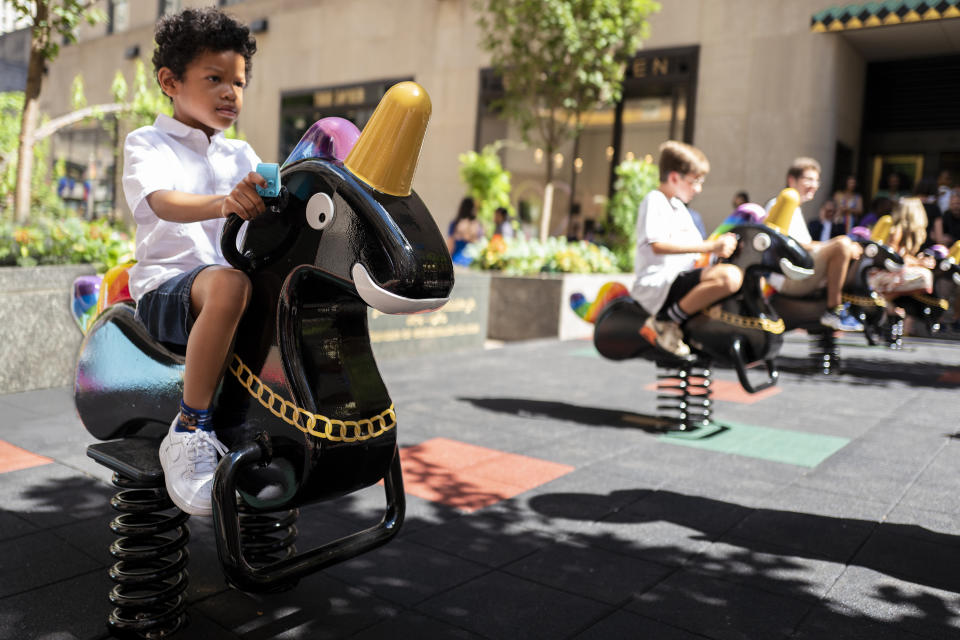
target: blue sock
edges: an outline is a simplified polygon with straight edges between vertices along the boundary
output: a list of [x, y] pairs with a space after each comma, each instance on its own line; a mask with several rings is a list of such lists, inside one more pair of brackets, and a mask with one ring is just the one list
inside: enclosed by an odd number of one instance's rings
[[183, 432], [198, 429], [208, 431], [213, 431], [212, 418], [212, 411], [209, 409], [200, 410], [192, 408], [187, 405], [181, 399], [179, 418], [175, 431]]

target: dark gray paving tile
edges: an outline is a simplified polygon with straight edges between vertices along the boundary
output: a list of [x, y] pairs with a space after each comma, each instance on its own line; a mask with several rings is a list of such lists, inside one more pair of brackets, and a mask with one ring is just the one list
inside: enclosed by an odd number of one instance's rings
[[2, 399], [3, 404], [22, 409], [34, 415], [43, 415], [48, 416], [60, 414], [75, 415], [76, 411], [73, 396], [72, 387], [58, 387], [54, 388], [37, 390], [4, 395]]
[[462, 517], [449, 522], [420, 530], [410, 535], [408, 539], [412, 542], [491, 567], [497, 567], [527, 555], [554, 543], [558, 538], [541, 531], [533, 531], [523, 528], [517, 521], [495, 515], [488, 515], [480, 513]]
[[250, 594], [229, 590], [194, 604], [192, 608], [231, 633], [248, 640], [301, 640], [346, 638], [384, 619], [392, 618], [398, 614], [397, 609], [363, 591], [343, 584], [329, 577], [316, 574], [303, 580], [292, 590], [275, 594]]
[[845, 568], [844, 564], [794, 555], [792, 551], [782, 548], [778, 551], [776, 545], [769, 542], [761, 545], [762, 549], [757, 549], [754, 543], [734, 538], [726, 538], [721, 542], [712, 544], [700, 554], [690, 559], [685, 566], [685, 570], [709, 575], [713, 577], [751, 586], [757, 589], [790, 597], [794, 599], [816, 601], [825, 595]]
[[746, 640], [780, 638], [788, 637], [810, 607], [810, 603], [697, 574], [682, 572], [669, 578], [628, 606], [627, 610], [710, 638]]
[[796, 633], [790, 640], [820, 640], [827, 638], [834, 640], [916, 640], [925, 636], [916, 635], [904, 629], [873, 620], [864, 613], [833, 604], [818, 607], [807, 616], [799, 626]]
[[109, 500], [115, 491], [95, 480], [56, 463], [4, 473], [0, 485], [0, 501], [7, 510], [40, 528], [52, 527], [111, 513]]
[[791, 550], [795, 554], [811, 558], [842, 562], [848, 560], [863, 542], [876, 529], [877, 523], [852, 518], [832, 517], [784, 510], [758, 509], [732, 528], [723, 539], [733, 538], [751, 541], [762, 549], [762, 545], [769, 542], [778, 547]]
[[384, 620], [370, 627], [351, 637], [351, 640], [398, 640], [439, 638], [457, 640], [481, 640], [484, 636], [478, 635], [471, 632], [414, 612], [405, 611], [394, 617]]
[[[0, 640], [48, 639], [53, 640], [98, 640], [107, 638], [106, 621], [111, 608], [107, 595], [112, 585], [105, 571], [95, 571], [12, 596], [0, 598]], [[5, 576], [0, 583], [5, 584]]]
[[0, 540], [16, 537], [37, 531], [37, 527], [16, 514], [4, 510], [0, 510]]
[[960, 595], [954, 592], [945, 591], [897, 579], [868, 568], [850, 566], [827, 595], [827, 600], [832, 603], [838, 603], [882, 624], [928, 638], [956, 639], [960, 623]]
[[0, 542], [0, 598], [71, 578], [89, 572], [102, 566], [87, 555], [67, 545], [50, 533], [42, 531]]
[[849, 563], [869, 568], [905, 581], [953, 592], [960, 592], [960, 547], [957, 536], [937, 533], [916, 525], [882, 523]]
[[876, 523], [882, 521], [890, 511], [890, 507], [887, 503], [868, 500], [863, 497], [829, 492], [800, 486], [793, 484], [767, 496], [756, 503], [755, 507], [779, 511], [787, 511], [836, 518], [849, 518]]
[[501, 569], [513, 575], [582, 596], [611, 604], [621, 603], [632, 596], [639, 595], [668, 575], [673, 569], [633, 557], [613, 553], [600, 548], [584, 546], [570, 542], [563, 542], [536, 552]]
[[365, 589], [380, 597], [407, 607], [489, 571], [485, 566], [400, 539], [375, 550], [329, 568], [326, 573], [348, 584]]
[[582, 628], [612, 610], [609, 606], [501, 573], [490, 573], [468, 583], [434, 597], [416, 607], [422, 612], [489, 638], [559, 638], [569, 634], [572, 629]]
[[584, 631], [573, 636], [573, 640], [635, 640], [639, 638], [646, 638], [660, 640], [702, 640], [705, 636], [667, 625], [645, 617], [621, 610], [606, 617]]

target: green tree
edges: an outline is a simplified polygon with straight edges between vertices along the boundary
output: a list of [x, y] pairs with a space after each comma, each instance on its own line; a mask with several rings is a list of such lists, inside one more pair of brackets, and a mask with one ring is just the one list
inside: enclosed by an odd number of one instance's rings
[[511, 173], [503, 168], [497, 153], [503, 141], [483, 147], [480, 153], [470, 151], [459, 155], [460, 168], [459, 173], [461, 179], [467, 187], [468, 194], [478, 203], [478, 218], [483, 222], [486, 229], [493, 229], [494, 212], [499, 206], [510, 210]]
[[480, 15], [478, 22], [482, 35], [481, 44], [491, 55], [491, 63], [503, 79], [505, 94], [499, 105], [504, 116], [517, 124], [526, 143], [544, 148], [546, 160], [544, 203], [540, 229], [541, 241], [547, 237], [553, 197], [553, 155], [563, 143], [579, 134], [582, 114], [620, 99], [626, 62], [632, 57], [649, 31], [647, 17], [661, 8], [655, 0], [474, 0]]
[[55, 59], [59, 53], [59, 39], [75, 42], [75, 30], [82, 19], [93, 25], [104, 18], [103, 12], [91, 9], [96, 0], [8, 0], [7, 4], [15, 13], [16, 18], [26, 20], [31, 27], [31, 42], [17, 155], [15, 205], [15, 219], [21, 222], [25, 221], [29, 213], [31, 198], [30, 184], [33, 173], [33, 157], [34, 135], [39, 119], [38, 99], [42, 88], [44, 67], [47, 62]]

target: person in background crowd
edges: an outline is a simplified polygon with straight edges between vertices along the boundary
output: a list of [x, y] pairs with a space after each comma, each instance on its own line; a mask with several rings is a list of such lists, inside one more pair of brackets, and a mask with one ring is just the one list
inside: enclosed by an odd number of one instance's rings
[[960, 239], [960, 189], [953, 189], [951, 195], [948, 207], [936, 222], [933, 227], [934, 239], [936, 243], [942, 244], [947, 247], [951, 247], [956, 240]]
[[937, 202], [940, 212], [945, 211], [949, 206], [950, 193], [954, 185], [954, 180], [952, 172], [948, 170], [942, 170], [938, 176], [937, 181]]
[[837, 215], [837, 207], [834, 201], [828, 200], [820, 207], [819, 218], [808, 223], [808, 230], [813, 240], [820, 242], [825, 242], [837, 236], [846, 234], [847, 228], [844, 222]]
[[838, 221], [843, 223], [845, 229], [851, 229], [858, 225], [860, 219], [864, 212], [863, 202], [863, 198], [857, 190], [857, 181], [855, 176], [849, 175], [845, 180], [843, 189], [836, 192], [833, 196], [833, 201], [836, 206], [836, 213], [838, 217]]
[[934, 244], [934, 228], [938, 219], [940, 219], [942, 212], [938, 204], [937, 191], [937, 185], [935, 181], [926, 177], [918, 183], [914, 193], [915, 197], [920, 201], [925, 211], [926, 221], [926, 230], [924, 247]]
[[740, 190], [742, 191], [737, 191], [733, 197], [732, 204], [733, 209], [736, 210], [740, 206], [749, 202], [749, 196], [746, 191]]
[[505, 207], [498, 207], [494, 213], [494, 235], [500, 235], [504, 240], [514, 238], [514, 229], [509, 218], [509, 213]]
[[457, 215], [450, 225], [448, 231], [447, 244], [454, 264], [464, 266], [469, 265], [472, 260], [463, 253], [466, 246], [481, 239], [484, 235], [483, 224], [477, 219], [475, 201], [470, 197], [464, 197], [459, 205]]
[[879, 218], [885, 215], [889, 215], [892, 211], [893, 204], [887, 197], [877, 197], [871, 201], [867, 212], [860, 220], [859, 226], [870, 228], [876, 223]]

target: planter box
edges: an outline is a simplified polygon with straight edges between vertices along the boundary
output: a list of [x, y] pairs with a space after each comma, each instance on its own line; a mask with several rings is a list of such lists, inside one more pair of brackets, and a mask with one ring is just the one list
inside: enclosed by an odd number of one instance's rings
[[409, 355], [469, 349], [482, 349], [488, 333], [487, 322], [491, 278], [488, 274], [457, 269], [455, 276], [455, 284], [449, 302], [441, 309], [435, 312], [411, 315], [386, 315], [371, 309], [368, 310], [369, 330], [374, 353], [378, 359]]
[[69, 385], [73, 383], [76, 357], [83, 337], [70, 311], [73, 280], [82, 275], [91, 275], [96, 272], [91, 265], [25, 267], [0, 267], [0, 394]]
[[569, 300], [572, 293], [580, 292], [589, 300], [593, 300], [604, 283], [616, 280], [628, 287], [632, 286], [634, 278], [633, 274], [549, 274], [521, 277], [498, 275], [491, 276], [488, 338], [509, 341], [545, 338], [575, 339], [592, 337], [593, 326], [579, 318], [570, 307]]

